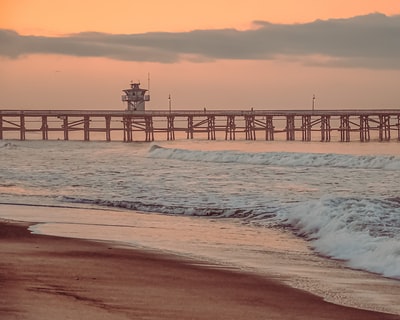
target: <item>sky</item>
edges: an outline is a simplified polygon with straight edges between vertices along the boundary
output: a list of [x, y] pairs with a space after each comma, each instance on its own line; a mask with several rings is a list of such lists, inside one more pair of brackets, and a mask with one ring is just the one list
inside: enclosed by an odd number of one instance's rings
[[315, 107], [321, 109], [376, 108], [400, 108], [400, 0], [250, 0], [244, 1], [206, 0], [193, 2], [185, 0], [110, 1], [74, 0], [0, 0], [0, 109], [101, 109], [120, 110], [126, 108], [121, 100], [122, 90], [128, 88], [131, 81], [140, 82], [142, 87], [150, 89], [151, 100], [146, 106], [146, 110], [163, 110], [169, 107], [169, 95], [174, 109], [296, 109], [310, 109], [315, 95]]

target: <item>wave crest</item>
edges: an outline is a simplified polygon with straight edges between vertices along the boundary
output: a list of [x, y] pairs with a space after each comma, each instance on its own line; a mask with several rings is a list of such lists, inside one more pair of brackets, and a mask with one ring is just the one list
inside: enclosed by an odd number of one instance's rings
[[348, 261], [348, 265], [355, 268], [361, 268], [373, 272], [380, 273], [389, 277], [400, 278], [400, 240], [399, 235], [400, 225], [399, 204], [391, 199], [382, 200], [378, 199], [327, 197], [317, 200], [304, 202], [278, 216], [285, 221], [301, 235], [312, 241], [312, 244], [316, 251], [326, 256]]
[[151, 158], [167, 159], [171, 159], [183, 161], [195, 161], [221, 163], [235, 163], [274, 166], [297, 167], [340, 167], [347, 168], [370, 169], [400, 170], [400, 157], [394, 156], [370, 155], [361, 155], [309, 153], [270, 152], [250, 153], [231, 151], [207, 151], [191, 150], [172, 148], [166, 148], [155, 145], [150, 148], [147, 156]]

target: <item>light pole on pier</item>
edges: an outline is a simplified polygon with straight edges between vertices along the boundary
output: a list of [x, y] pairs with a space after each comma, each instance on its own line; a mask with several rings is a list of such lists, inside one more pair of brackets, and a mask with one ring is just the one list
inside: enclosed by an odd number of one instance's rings
[[312, 100], [312, 111], [316, 110], [315, 109], [315, 102], [316, 98], [314, 93]]

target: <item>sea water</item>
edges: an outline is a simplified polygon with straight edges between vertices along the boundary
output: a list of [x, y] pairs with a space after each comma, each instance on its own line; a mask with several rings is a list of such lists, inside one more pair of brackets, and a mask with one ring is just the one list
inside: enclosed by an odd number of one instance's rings
[[116, 243], [177, 254], [222, 267], [269, 275], [280, 279], [296, 287], [316, 293], [333, 302], [400, 314], [400, 183], [400, 146], [398, 142], [341, 143], [250, 141], [209, 141], [200, 139], [144, 143], [57, 141], [0, 141], [0, 217], [8, 219], [41, 222], [31, 228], [32, 232], [72, 237], [112, 241]]

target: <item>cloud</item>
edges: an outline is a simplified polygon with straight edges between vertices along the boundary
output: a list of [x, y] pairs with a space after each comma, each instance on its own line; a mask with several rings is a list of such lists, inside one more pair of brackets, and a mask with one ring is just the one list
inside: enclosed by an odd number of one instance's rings
[[139, 34], [111, 34], [88, 32], [57, 37], [31, 36], [23, 36], [12, 30], [0, 30], [0, 56], [15, 58], [31, 54], [57, 54], [87, 57], [105, 57], [118, 60], [174, 63], [185, 60], [200, 62], [223, 59], [258, 60], [271, 60], [284, 58], [302, 61], [306, 64], [341, 67], [355, 67], [389, 69], [400, 69], [400, 15], [391, 16], [376, 13], [344, 19], [318, 20], [310, 23], [296, 24], [274, 24], [263, 21], [254, 21], [256, 28], [244, 31], [233, 29], [197, 30], [186, 32], [154, 32]]

